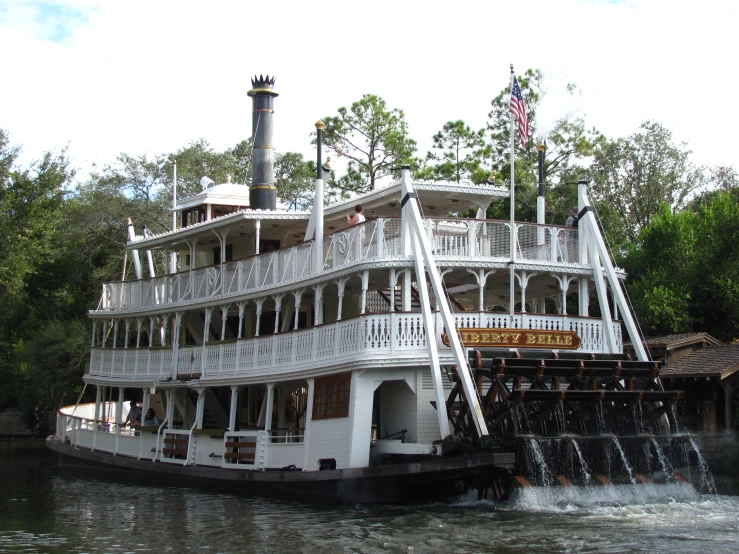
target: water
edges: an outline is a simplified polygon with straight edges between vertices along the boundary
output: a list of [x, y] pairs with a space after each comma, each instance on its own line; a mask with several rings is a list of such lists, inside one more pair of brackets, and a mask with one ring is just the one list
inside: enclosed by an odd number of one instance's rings
[[415, 506], [359, 506], [328, 508], [293, 502], [248, 497], [184, 487], [145, 485], [136, 482], [134, 476], [114, 479], [68, 472], [39, 441], [0, 442], [0, 552], [226, 552], [407, 553], [564, 552], [632, 552], [645, 551], [679, 553], [739, 551], [739, 497], [700, 495], [685, 485], [635, 485], [523, 489], [506, 505], [475, 500], [475, 493], [449, 502]]
[[700, 469], [703, 488], [709, 492], [715, 492], [716, 488], [712, 474], [695, 440], [691, 437], [689, 441], [695, 453], [696, 453]]
[[583, 457], [583, 455], [578, 442], [574, 438], [570, 440], [572, 440], [572, 444], [576, 450], [577, 454], [579, 460], [582, 473], [585, 479], [586, 484], [590, 483], [591, 476], [586, 463]]
[[617, 438], [613, 435], [612, 439], [618, 450], [623, 464], [633, 485], [636, 485], [636, 480], [634, 476], [633, 471], [627, 459], [623, 449], [620, 443]]
[[661, 446], [655, 438], [652, 438], [651, 441], [654, 447], [657, 454], [660, 465], [661, 465], [665, 480], [668, 480], [672, 478], [674, 472], [672, 467], [670, 463], [667, 459]]

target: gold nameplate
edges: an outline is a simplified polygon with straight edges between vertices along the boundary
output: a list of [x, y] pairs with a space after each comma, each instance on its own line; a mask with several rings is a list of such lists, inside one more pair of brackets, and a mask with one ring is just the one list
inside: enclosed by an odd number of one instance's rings
[[[520, 330], [514, 329], [460, 328], [456, 330], [464, 347], [493, 347], [555, 349], [560, 350], [580, 348], [581, 343], [580, 339], [573, 331]], [[443, 345], [450, 346], [449, 335], [445, 333], [442, 337]]]

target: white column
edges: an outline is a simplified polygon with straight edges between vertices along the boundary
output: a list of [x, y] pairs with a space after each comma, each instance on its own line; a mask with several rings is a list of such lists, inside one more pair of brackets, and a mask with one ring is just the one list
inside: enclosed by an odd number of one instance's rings
[[91, 347], [94, 348], [96, 345], [97, 324], [97, 320], [93, 320], [92, 327]]
[[136, 346], [137, 350], [140, 346], [141, 333], [142, 323], [142, 318], [137, 318], [137, 331]]
[[114, 322], [113, 341], [113, 348], [117, 348], [117, 336], [118, 332], [119, 320], [116, 319]]
[[221, 332], [220, 341], [224, 340], [225, 336], [226, 324], [228, 313], [229, 305], [225, 305], [220, 307], [222, 322], [221, 328]]
[[149, 316], [149, 347], [151, 347], [155, 345], [154, 340], [154, 333], [155, 317], [153, 316]]
[[202, 340], [201, 370], [201, 374], [204, 375], [205, 373], [205, 368], [207, 360], [207, 354], [206, 345], [208, 341], [209, 335], [209, 330], [213, 308], [209, 307], [205, 309], [205, 315], [203, 331]]
[[271, 431], [273, 410], [274, 396], [274, 383], [268, 383], [267, 386], [267, 394], [265, 416], [265, 431]]
[[362, 282], [360, 310], [361, 315], [365, 314], [366, 310], [366, 304], [367, 292], [369, 280], [369, 270], [364, 270], [361, 275]]
[[202, 424], [204, 408], [205, 396], [205, 388], [199, 388], [195, 390], [197, 390], [198, 394], [198, 398], [196, 408], [196, 429], [202, 429]]
[[395, 268], [390, 268], [389, 273], [389, 294], [390, 296], [389, 301], [390, 303], [389, 310], [391, 313], [395, 311], [395, 289], [397, 281], [396, 272]]
[[[439, 275], [443, 285], [443, 282], [444, 276], [448, 273], [452, 271], [452, 268], [448, 268], [444, 270], [440, 270]], [[440, 311], [440, 309], [439, 298], [434, 293], [435, 311]], [[431, 292], [433, 293], [433, 289]]]
[[274, 332], [275, 334], [279, 332], [279, 325], [281, 316], [282, 300], [284, 296], [283, 294], [279, 294], [274, 296], [273, 297], [275, 304], [275, 317]]
[[314, 301], [314, 326], [321, 325], [323, 322], [322, 306], [323, 300], [323, 291], [326, 283], [316, 284], [318, 285], [313, 286], [315, 296]]
[[145, 416], [148, 411], [149, 407], [149, 388], [145, 386], [142, 390], [142, 425]]
[[241, 301], [238, 305], [239, 315], [238, 334], [237, 338], [239, 339], [243, 338], [243, 330], [244, 314], [246, 303]]
[[258, 338], [260, 331], [260, 324], [264, 300], [264, 298], [259, 298], [255, 300], [256, 306], [256, 312], [255, 327], [255, 331], [254, 336]]
[[337, 321], [341, 321], [343, 308], [343, 300], [346, 284], [349, 279], [345, 277], [338, 280], [337, 285], [338, 289], [337, 296]]
[[293, 291], [293, 295], [295, 300], [294, 321], [294, 325], [293, 329], [298, 330], [299, 316], [302, 295], [303, 293], [303, 288], [294, 292]]
[[308, 469], [311, 462], [309, 458], [311, 428], [313, 404], [314, 388], [314, 378], [307, 378], [307, 396], [306, 411], [304, 435], [303, 446], [304, 454], [304, 458], [302, 467], [304, 471]]
[[168, 338], [169, 314], [165, 314], [159, 317], [162, 323], [162, 332], [160, 336], [161, 340], [161, 346], [166, 346]]
[[228, 429], [233, 432], [236, 431], [236, 422], [237, 406], [238, 398], [239, 386], [234, 385], [230, 386], [231, 392], [231, 397], [229, 417], [229, 425]]
[[173, 395], [174, 397], [173, 391], [168, 389], [166, 392], [167, 403], [166, 410], [166, 420], [170, 428], [174, 427], [173, 426], [174, 414], [174, 402]]
[[182, 322], [183, 312], [175, 312], [175, 328], [174, 332], [172, 370], [172, 379], [177, 379], [179, 359], [178, 355], [180, 340], [180, 334], [181, 326]]
[[122, 422], [122, 416], [123, 400], [125, 388], [123, 387], [118, 387], [118, 400], [116, 408], [115, 418], [116, 426], [116, 434], [119, 435], [120, 433], [120, 429]]

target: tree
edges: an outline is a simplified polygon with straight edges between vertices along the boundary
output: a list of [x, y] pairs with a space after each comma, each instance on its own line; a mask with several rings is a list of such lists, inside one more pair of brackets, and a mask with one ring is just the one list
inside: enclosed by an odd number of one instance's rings
[[312, 205], [314, 197], [314, 187], [316, 176], [315, 162], [305, 161], [302, 154], [291, 152], [283, 154], [278, 154], [275, 165], [275, 182], [278, 198], [287, 205], [287, 210], [306, 210]]
[[113, 188], [135, 199], [140, 199], [148, 206], [165, 183], [166, 177], [164, 170], [165, 156], [158, 156], [153, 159], [149, 159], [146, 154], [136, 157], [121, 152], [116, 159], [116, 163], [106, 165], [99, 177], [102, 185]]
[[176, 159], [177, 165], [177, 198], [186, 198], [202, 192], [200, 181], [205, 175], [217, 183], [225, 183], [227, 175], [237, 176], [246, 178], [251, 157], [251, 150], [250, 143], [239, 143], [232, 151], [216, 152], [205, 139], [201, 138], [167, 156], [166, 161], [163, 166], [163, 171], [167, 181], [166, 188], [162, 190], [161, 202], [171, 203], [173, 166]]
[[703, 184], [702, 173], [689, 161], [690, 151], [685, 143], [677, 144], [673, 142], [671, 132], [658, 122], [647, 121], [641, 124], [639, 131], [627, 137], [613, 141], [601, 140], [596, 145], [590, 170], [592, 198], [597, 202], [605, 203], [611, 207], [616, 216], [609, 231], [619, 244], [636, 241], [640, 229], [648, 225], [662, 202], [666, 203], [673, 212], [685, 206], [688, 199]]
[[9, 146], [7, 134], [2, 130], [0, 137], [0, 209], [0, 258], [0, 289], [6, 289], [11, 295], [19, 292], [27, 275], [33, 273], [38, 264], [48, 256], [50, 244], [57, 232], [58, 212], [64, 196], [64, 190], [74, 173], [70, 167], [65, 150], [58, 154], [46, 152], [40, 160], [33, 162], [29, 168], [21, 169], [13, 167], [19, 148]]
[[374, 190], [382, 178], [399, 174], [401, 165], [408, 164], [417, 166], [419, 161], [414, 158], [417, 143], [409, 137], [404, 112], [398, 109], [388, 110], [385, 100], [375, 95], [367, 94], [348, 108], [340, 107], [337, 116], [326, 117], [323, 138], [323, 145], [340, 156], [348, 159], [347, 173], [336, 180], [332, 180], [328, 185], [338, 189], [343, 194], [351, 192], [364, 192]]
[[461, 120], [446, 122], [442, 129], [433, 138], [435, 151], [428, 152], [426, 157], [427, 161], [436, 162], [431, 168], [433, 177], [438, 180], [453, 181], [459, 183], [464, 179], [471, 180], [475, 178], [479, 181], [484, 181], [488, 174], [482, 169], [478, 151], [483, 146], [482, 131], [475, 131]]
[[665, 202], [640, 231], [636, 243], [630, 247], [624, 266], [629, 276], [627, 286], [640, 319], [650, 334], [660, 334], [693, 331], [705, 331], [723, 340], [739, 339], [739, 266], [736, 262], [739, 257], [739, 189], [711, 194], [709, 200], [693, 208], [674, 213]]

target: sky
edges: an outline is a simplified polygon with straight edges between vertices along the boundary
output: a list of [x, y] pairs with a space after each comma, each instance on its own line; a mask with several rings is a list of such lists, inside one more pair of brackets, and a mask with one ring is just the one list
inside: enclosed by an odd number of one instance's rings
[[[371, 2], [331, 1], [164, 1], [108, 0], [30, 1], [0, 0], [0, 44], [3, 78], [0, 82], [0, 127], [10, 132], [12, 143], [23, 145], [21, 163], [40, 158], [42, 151], [69, 147], [69, 154], [81, 175], [113, 161], [119, 153], [151, 156], [179, 149], [202, 136], [218, 151], [232, 146], [251, 135], [251, 78], [256, 74], [276, 75], [274, 147], [280, 152], [295, 151], [314, 158], [310, 137], [315, 122], [370, 93], [383, 97], [390, 108], [402, 108], [421, 155], [431, 148], [433, 136], [447, 121], [461, 119], [474, 128], [485, 126], [491, 101], [508, 83], [511, 62], [518, 72], [540, 67], [549, 92], [539, 116], [552, 121], [570, 111], [612, 138], [630, 135], [647, 119], [663, 122], [677, 141], [687, 141], [697, 165], [738, 165], [731, 136], [739, 126], [739, 105], [733, 98], [736, 87], [734, 40], [739, 25], [739, 3], [734, 0], [671, 1], [561, 0], [515, 2], [375, 0]], [[576, 82], [581, 92], [567, 101], [561, 92], [567, 82]]]

